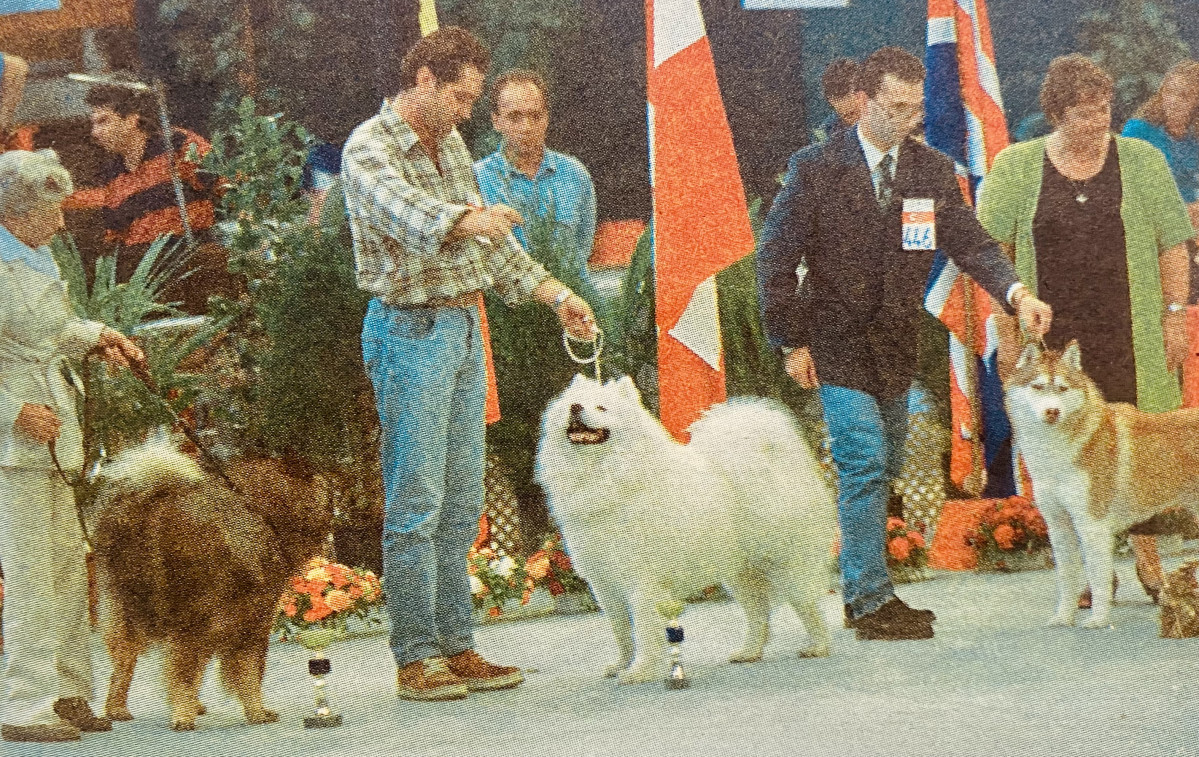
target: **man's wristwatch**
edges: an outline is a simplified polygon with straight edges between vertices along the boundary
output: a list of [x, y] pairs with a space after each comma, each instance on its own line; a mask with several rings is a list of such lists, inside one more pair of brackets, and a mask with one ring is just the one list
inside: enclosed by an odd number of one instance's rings
[[1165, 311], [1170, 314], [1181, 314], [1186, 312], [1187, 308], [1186, 304], [1177, 302], [1170, 302], [1165, 305]]
[[797, 349], [796, 347], [782, 346], [780, 350], [784, 358], [788, 357], [789, 355]]

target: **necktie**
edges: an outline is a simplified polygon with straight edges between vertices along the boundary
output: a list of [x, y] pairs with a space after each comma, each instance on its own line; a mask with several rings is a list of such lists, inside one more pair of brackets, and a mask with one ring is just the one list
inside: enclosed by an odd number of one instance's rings
[[891, 155], [888, 153], [883, 156], [878, 165], [877, 199], [880, 206], [884, 210], [888, 208], [891, 202], [894, 186], [893, 170], [894, 160]]

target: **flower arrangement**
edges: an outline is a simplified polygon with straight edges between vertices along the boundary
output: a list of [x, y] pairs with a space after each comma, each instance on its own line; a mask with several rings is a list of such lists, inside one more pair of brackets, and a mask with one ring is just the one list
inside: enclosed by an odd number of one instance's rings
[[565, 594], [589, 592], [588, 584], [574, 570], [570, 558], [562, 548], [560, 538], [557, 534], [551, 534], [544, 539], [542, 548], [528, 557], [525, 566], [526, 574], [533, 580], [534, 584], [544, 586], [552, 596], [557, 597]]
[[314, 557], [305, 564], [298, 575], [292, 577], [279, 600], [275, 629], [285, 636], [297, 635], [304, 631], [320, 628], [325, 629], [344, 630], [347, 617], [355, 616], [373, 622], [379, 621], [368, 617], [369, 611], [384, 600], [380, 579], [373, 572], [332, 562], [322, 557]]
[[928, 579], [926, 539], [923, 534], [923, 525], [911, 526], [899, 517], [892, 516], [887, 519], [885, 540], [886, 546], [886, 563], [893, 582], [914, 582]]
[[500, 555], [489, 546], [476, 546], [471, 549], [467, 557], [467, 567], [474, 607], [479, 610], [485, 610], [488, 617], [495, 618], [503, 614], [505, 602], [519, 598], [521, 605], [528, 604], [535, 583], [528, 576], [525, 569], [517, 559], [507, 555]]
[[985, 510], [976, 528], [966, 534], [966, 543], [978, 551], [980, 568], [1007, 571], [1036, 567], [1041, 568], [1047, 567], [1047, 549], [1050, 545], [1046, 522], [1031, 501], [1024, 497], [1015, 496], [995, 501], [994, 505]]

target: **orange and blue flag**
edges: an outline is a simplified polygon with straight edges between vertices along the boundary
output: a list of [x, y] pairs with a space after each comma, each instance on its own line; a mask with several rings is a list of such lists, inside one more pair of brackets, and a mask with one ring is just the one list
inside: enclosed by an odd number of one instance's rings
[[[965, 197], [972, 205], [975, 191], [996, 156], [1009, 142], [985, 0], [929, 0], [925, 80], [926, 142], [949, 156], [954, 162]], [[1011, 429], [1003, 407], [1002, 386], [997, 373], [997, 332], [988, 295], [942, 254], [937, 254], [925, 294], [925, 308], [949, 328], [952, 433], [950, 477], [960, 487], [972, 469], [972, 443], [976, 434], [981, 438], [988, 474], [985, 495], [995, 497], [1014, 493], [1010, 448]], [[975, 325], [973, 340], [967, 334], [966, 287], [971, 286]], [[975, 396], [981, 417], [974, 418]], [[977, 376], [976, 386], [966, 377]]]

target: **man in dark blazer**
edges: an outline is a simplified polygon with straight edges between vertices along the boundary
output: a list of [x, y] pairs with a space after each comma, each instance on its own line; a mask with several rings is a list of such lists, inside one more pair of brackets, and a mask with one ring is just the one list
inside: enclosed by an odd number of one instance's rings
[[981, 227], [963, 199], [949, 159], [909, 136], [922, 119], [924, 67], [918, 58], [899, 48], [882, 48], [863, 62], [860, 85], [867, 99], [859, 125], [796, 153], [766, 221], [757, 253], [757, 276], [765, 329], [770, 344], [783, 352], [786, 370], [803, 388], [819, 388], [839, 479], [840, 558], [847, 623], [860, 639], [890, 640], [932, 638], [933, 612], [910, 608], [895, 596], [884, 560], [885, 522], [889, 483], [900, 469], [907, 423], [907, 393], [916, 368], [916, 321], [935, 250], [942, 250], [1037, 337], [1048, 329], [1052, 310], [1020, 285], [1010, 262]]

